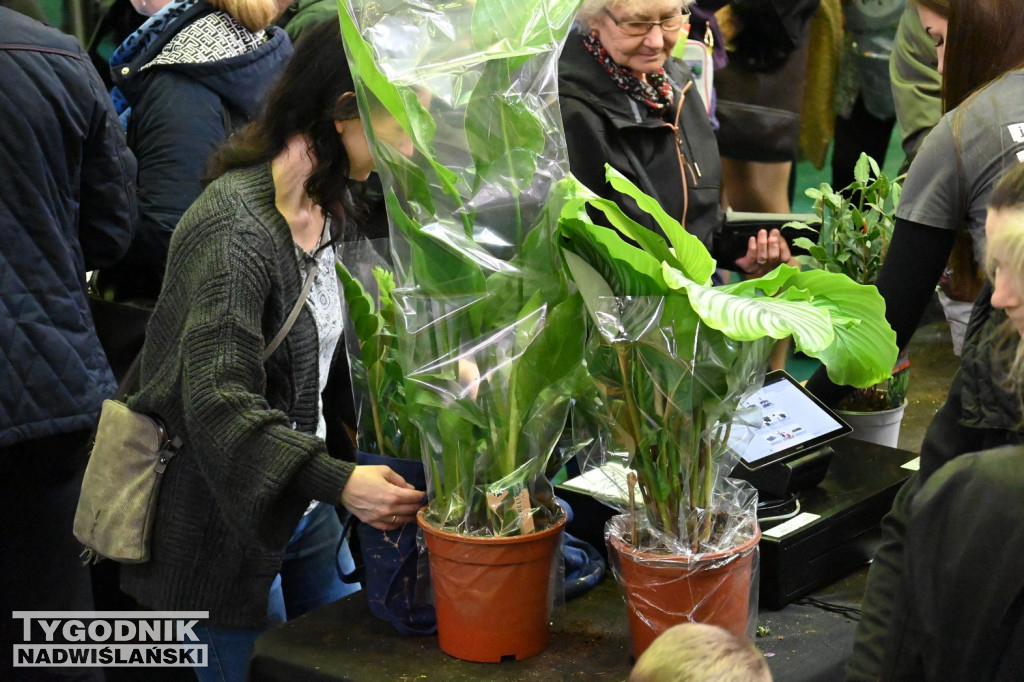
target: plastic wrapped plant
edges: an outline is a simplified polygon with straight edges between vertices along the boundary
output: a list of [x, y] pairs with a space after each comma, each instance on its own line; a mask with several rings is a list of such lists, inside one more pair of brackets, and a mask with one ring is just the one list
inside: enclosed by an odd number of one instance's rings
[[[896, 355], [895, 334], [884, 319], [884, 303], [876, 290], [837, 273], [781, 266], [764, 277], [719, 287], [709, 285], [715, 262], [702, 244], [620, 174], [608, 168], [608, 179], [618, 191], [628, 194], [657, 220], [668, 240], [628, 219], [614, 203], [598, 198], [579, 184], [576, 198], [566, 204], [560, 228], [565, 240], [565, 259], [585, 301], [596, 333], [588, 347], [587, 364], [596, 388], [587, 402], [605, 437], [596, 463], [603, 466], [610, 460], [636, 473], [642, 512], [628, 540], [631, 545], [674, 554], [699, 554], [726, 549], [754, 536], [756, 525], [755, 498], [727, 477], [741, 454], [746, 429], [760, 424], [760, 414], [748, 414], [738, 408], [761, 385], [771, 339], [793, 336], [795, 348], [822, 361], [834, 381], [855, 386], [868, 386], [889, 377]], [[604, 214], [612, 228], [594, 225], [583, 208], [588, 204]]]
[[[556, 57], [579, 3], [560, 0], [489, 0], [428, 4], [352, 0], [341, 7], [342, 31], [355, 79], [362, 116], [385, 191], [392, 238], [396, 356], [402, 379], [400, 408], [415, 427], [428, 478], [429, 520], [443, 528], [464, 534], [515, 535], [546, 526], [560, 513], [545, 474], [553, 467], [552, 452], [565, 424], [571, 396], [584, 378], [585, 315], [580, 297], [571, 293], [555, 240], [568, 166], [557, 108]], [[411, 143], [411, 153], [389, 143], [397, 125]]]

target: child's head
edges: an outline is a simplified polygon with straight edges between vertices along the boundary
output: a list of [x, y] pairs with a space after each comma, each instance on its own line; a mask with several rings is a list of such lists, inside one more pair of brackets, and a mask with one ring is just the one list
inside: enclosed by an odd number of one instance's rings
[[718, 626], [693, 623], [684, 623], [670, 628], [657, 637], [637, 661], [628, 682], [771, 682], [772, 678], [762, 653], [749, 642]]

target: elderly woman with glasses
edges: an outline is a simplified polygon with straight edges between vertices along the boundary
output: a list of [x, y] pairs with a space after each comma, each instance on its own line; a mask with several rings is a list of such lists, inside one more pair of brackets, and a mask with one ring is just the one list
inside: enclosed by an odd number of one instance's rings
[[[686, 65], [670, 55], [688, 27], [690, 0], [585, 0], [559, 60], [559, 96], [572, 174], [596, 193], [617, 203], [637, 222], [657, 232], [657, 224], [630, 199], [614, 190], [604, 179], [606, 162], [659, 202], [663, 209], [710, 249], [724, 218], [720, 207], [721, 163], [709, 116]], [[763, 274], [781, 262], [791, 261], [788, 245], [776, 229], [769, 233], [763, 230], [750, 240], [747, 253], [732, 264], [721, 264], [752, 274]]]

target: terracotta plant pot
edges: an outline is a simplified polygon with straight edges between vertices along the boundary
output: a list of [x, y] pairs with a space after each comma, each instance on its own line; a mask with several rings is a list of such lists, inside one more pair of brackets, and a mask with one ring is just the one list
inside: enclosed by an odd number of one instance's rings
[[625, 592], [634, 656], [639, 657], [660, 633], [672, 626], [687, 621], [719, 625], [742, 637], [746, 637], [751, 599], [751, 591], [756, 550], [761, 534], [758, 528], [756, 535], [744, 544], [726, 551], [701, 555], [697, 557], [664, 555], [648, 551], [635, 550], [619, 537], [608, 536], [607, 541], [618, 579]]
[[523, 659], [541, 653], [549, 642], [549, 587], [553, 557], [560, 546], [565, 520], [564, 514], [552, 527], [528, 535], [507, 537], [471, 537], [446, 532], [429, 523], [421, 509], [416, 520], [424, 531], [429, 557], [440, 648], [447, 654], [467, 661], [498, 662], [505, 658]]

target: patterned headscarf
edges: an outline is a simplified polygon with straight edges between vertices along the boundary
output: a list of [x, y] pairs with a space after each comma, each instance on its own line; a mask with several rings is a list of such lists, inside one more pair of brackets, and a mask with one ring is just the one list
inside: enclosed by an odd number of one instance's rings
[[597, 38], [586, 33], [582, 36], [585, 47], [604, 68], [613, 81], [630, 97], [648, 107], [660, 116], [671, 106], [673, 98], [671, 85], [665, 76], [665, 72], [663, 67], [655, 73], [646, 74], [648, 81], [642, 81], [630, 70], [615, 62]]

